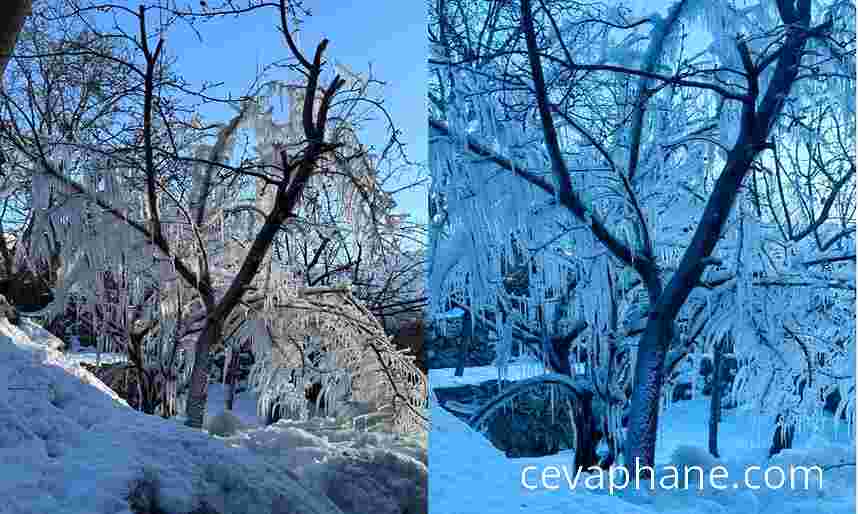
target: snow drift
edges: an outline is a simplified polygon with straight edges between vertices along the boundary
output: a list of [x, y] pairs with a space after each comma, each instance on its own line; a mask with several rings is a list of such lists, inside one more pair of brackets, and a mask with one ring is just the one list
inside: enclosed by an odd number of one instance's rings
[[341, 514], [332, 501], [301, 484], [283, 461], [262, 458], [246, 449], [226, 446], [222, 441], [174, 422], [133, 411], [97, 378], [55, 350], [58, 339], [25, 319], [18, 327], [0, 317], [0, 498], [1, 514], [70, 514], [131, 513], [128, 497], [142, 483], [156, 476], [159, 508], [171, 514], [184, 514], [205, 507], [207, 512], [262, 514], [266, 513]]

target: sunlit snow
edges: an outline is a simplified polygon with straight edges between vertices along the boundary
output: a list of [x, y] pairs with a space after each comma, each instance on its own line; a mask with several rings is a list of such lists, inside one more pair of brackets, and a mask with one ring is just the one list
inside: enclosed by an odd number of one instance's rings
[[[218, 438], [177, 422], [136, 412], [98, 379], [74, 361], [89, 360], [87, 356], [72, 359], [53, 349], [60, 341], [28, 320], [17, 327], [0, 317], [0, 497], [0, 514], [130, 514], [128, 491], [144, 477], [156, 477], [160, 507], [171, 514], [187, 513], [205, 503], [222, 513], [300, 513], [337, 514], [345, 512], [401, 513], [401, 503], [410, 502], [418, 480], [426, 477], [425, 444], [394, 435], [348, 430], [321, 430], [323, 423], [291, 426], [285, 420], [270, 427], [253, 429], [232, 438]], [[249, 425], [258, 424], [253, 395], [239, 394], [235, 413]], [[341, 491], [366, 490], [361, 506], [349, 505], [330, 494], [337, 479]], [[208, 411], [215, 413], [222, 411], [222, 391], [213, 385]]]

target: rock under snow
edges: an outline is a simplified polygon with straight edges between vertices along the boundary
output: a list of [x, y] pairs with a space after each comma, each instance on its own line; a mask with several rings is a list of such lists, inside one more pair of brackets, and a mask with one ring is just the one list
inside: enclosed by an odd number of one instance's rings
[[225, 437], [233, 435], [240, 431], [245, 426], [235, 414], [230, 411], [223, 411], [218, 414], [210, 417], [208, 415], [203, 426], [210, 434]]

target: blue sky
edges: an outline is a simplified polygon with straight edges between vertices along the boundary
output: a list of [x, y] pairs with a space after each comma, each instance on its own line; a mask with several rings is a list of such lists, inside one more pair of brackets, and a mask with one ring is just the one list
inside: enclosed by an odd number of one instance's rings
[[[344, 0], [323, 2], [318, 0], [305, 3], [312, 13], [302, 25], [299, 43], [305, 54], [312, 56], [315, 47], [323, 36], [330, 40], [326, 55], [330, 63], [340, 62], [359, 72], [368, 70], [371, 63], [374, 77], [387, 83], [385, 90], [385, 104], [398, 128], [402, 131], [401, 140], [406, 143], [409, 159], [425, 164], [427, 156], [426, 89], [426, 7], [423, 1], [374, 0], [370, 2], [357, 2]], [[179, 68], [186, 79], [197, 84], [207, 81], [225, 83], [218, 93], [243, 94], [257, 73], [257, 67], [289, 56], [281, 34], [277, 31], [278, 15], [276, 9], [266, 9], [258, 12], [199, 24], [202, 42], [184, 25], [174, 26], [166, 39], [171, 54], [177, 56]], [[425, 222], [427, 218], [426, 191], [422, 188], [397, 195], [398, 211], [410, 213], [414, 221]], [[364, 143], [381, 147], [386, 142], [384, 124], [380, 120], [364, 129]]]

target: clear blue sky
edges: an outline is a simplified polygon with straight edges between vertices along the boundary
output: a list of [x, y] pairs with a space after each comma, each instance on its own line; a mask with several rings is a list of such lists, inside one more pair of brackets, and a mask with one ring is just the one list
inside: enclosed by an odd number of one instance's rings
[[[330, 40], [327, 52], [328, 61], [343, 63], [358, 72], [367, 71], [371, 63], [374, 77], [387, 83], [385, 91], [385, 104], [402, 135], [410, 160], [425, 163], [427, 156], [426, 89], [426, 7], [423, 1], [374, 0], [370, 1], [316, 1], [305, 2], [312, 14], [302, 25], [299, 43], [305, 54], [311, 56], [318, 42], [324, 37]], [[179, 60], [178, 65], [185, 78], [198, 84], [205, 80], [225, 83], [218, 93], [242, 94], [256, 75], [258, 66], [289, 56], [281, 34], [277, 31], [278, 15], [274, 8], [236, 17], [230, 17], [199, 24], [202, 42], [184, 25], [175, 25], [168, 37], [167, 44]], [[425, 222], [427, 218], [426, 189], [421, 189], [397, 195], [398, 211], [411, 213], [413, 221]], [[384, 125], [381, 121], [364, 129], [363, 141], [379, 148], [386, 142]]]

